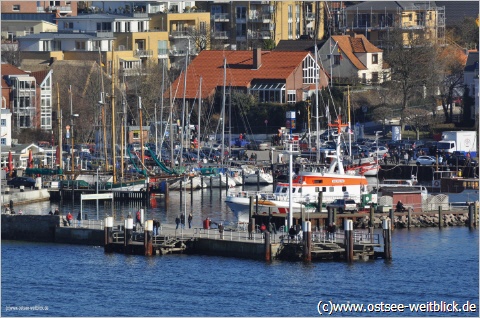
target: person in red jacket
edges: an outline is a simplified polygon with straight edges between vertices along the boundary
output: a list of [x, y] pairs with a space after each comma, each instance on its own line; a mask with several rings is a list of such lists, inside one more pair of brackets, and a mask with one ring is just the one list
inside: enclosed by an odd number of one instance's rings
[[73, 216], [70, 211], [67, 215], [67, 218], [68, 226], [72, 225], [71, 224], [72, 219], [73, 221]]

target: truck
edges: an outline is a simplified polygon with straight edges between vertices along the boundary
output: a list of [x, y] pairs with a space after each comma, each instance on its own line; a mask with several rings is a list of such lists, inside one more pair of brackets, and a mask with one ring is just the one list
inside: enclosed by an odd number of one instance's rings
[[460, 154], [466, 155], [469, 153], [472, 158], [477, 156], [477, 135], [476, 131], [446, 131], [442, 133], [442, 138], [437, 144], [437, 149], [439, 153], [443, 153], [451, 155], [455, 153]]

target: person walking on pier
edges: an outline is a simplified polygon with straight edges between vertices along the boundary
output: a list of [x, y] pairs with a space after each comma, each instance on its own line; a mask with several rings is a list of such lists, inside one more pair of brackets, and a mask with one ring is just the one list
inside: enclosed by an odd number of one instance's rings
[[178, 229], [180, 222], [180, 218], [178, 215], [175, 220], [176, 225], [176, 229]]
[[188, 217], [188, 222], [189, 230], [191, 227], [191, 223], [193, 219], [193, 216], [191, 212]]
[[185, 215], [183, 214], [181, 214], [181, 226], [183, 230], [185, 227]]
[[67, 218], [68, 226], [71, 226], [71, 221], [73, 220], [73, 216], [70, 211], [67, 215]]
[[141, 228], [142, 226], [141, 217], [141, 213], [139, 209], [136, 213], [136, 221], [135, 225], [139, 224]]

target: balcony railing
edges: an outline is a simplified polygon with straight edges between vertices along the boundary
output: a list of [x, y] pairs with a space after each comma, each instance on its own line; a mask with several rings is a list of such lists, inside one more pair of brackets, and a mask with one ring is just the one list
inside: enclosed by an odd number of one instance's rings
[[252, 39], [270, 39], [271, 37], [271, 32], [269, 31], [249, 31], [248, 33], [248, 37]]
[[158, 55], [168, 55], [169, 51], [168, 49], [158, 49], [157, 52]]
[[226, 31], [215, 31], [217, 32], [213, 32], [212, 37], [216, 39], [228, 39], [230, 35], [230, 32]]
[[306, 16], [306, 20], [309, 21], [314, 20], [315, 18], [315, 14], [313, 13], [307, 13]]
[[171, 56], [185, 56], [189, 51], [189, 55], [198, 55], [198, 51], [195, 49], [191, 49], [190, 51], [186, 50], [170, 50], [169, 52]]
[[45, 13], [46, 11], [44, 7], [37, 7], [37, 13]]
[[228, 13], [216, 13], [211, 15], [212, 20], [217, 21], [223, 21], [228, 22], [230, 18], [229, 19], [230, 14]]
[[174, 38], [184, 38], [188, 37], [191, 33], [191, 30], [185, 30], [181, 31], [171, 31], [170, 36]]
[[70, 6], [49, 6], [48, 9], [50, 11], [67, 12], [72, 12], [72, 10]]
[[138, 50], [138, 49], [134, 51], [134, 56], [137, 57], [141, 58], [142, 57], [152, 57], [153, 55], [153, 51], [151, 50]]
[[268, 13], [264, 13], [252, 12], [251, 14], [250, 12], [249, 18], [250, 22], [256, 22], [269, 23], [272, 18], [272, 14]]

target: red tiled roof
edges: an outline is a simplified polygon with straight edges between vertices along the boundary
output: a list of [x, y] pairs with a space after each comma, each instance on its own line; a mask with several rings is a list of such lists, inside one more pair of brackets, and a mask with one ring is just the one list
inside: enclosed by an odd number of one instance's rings
[[[200, 75], [202, 78], [202, 99], [213, 94], [216, 88], [223, 85], [224, 77], [224, 70], [223, 66], [225, 58], [227, 63], [226, 78], [226, 85], [236, 87], [249, 87], [254, 79], [265, 80], [270, 80], [285, 81], [294, 71], [298, 67], [302, 67], [302, 62], [309, 52], [262, 51], [261, 56], [261, 66], [257, 69], [253, 69], [253, 59], [254, 51], [214, 51], [204, 50], [192, 61], [187, 70], [187, 88], [185, 97], [188, 99], [193, 99], [198, 97], [199, 83]], [[172, 83], [172, 91], [176, 98], [183, 98], [184, 77], [183, 73]]]
[[353, 38], [347, 35], [332, 36], [333, 41], [337, 42], [338, 47], [354, 65], [357, 69], [362, 70], [367, 70], [366, 66], [358, 59], [355, 53], [371, 53], [382, 52], [382, 50], [378, 48], [368, 41], [364, 35], [360, 35], [356, 34]]
[[5, 75], [17, 75], [28, 74], [28, 73], [10, 64], [2, 63], [1, 66], [1, 84], [3, 88], [9, 87], [4, 78]]
[[34, 77], [35, 77], [37, 85], [39, 85], [43, 82], [45, 78], [48, 74], [51, 71], [49, 70], [41, 70], [43, 71], [39, 71], [33, 72], [30, 74]]

